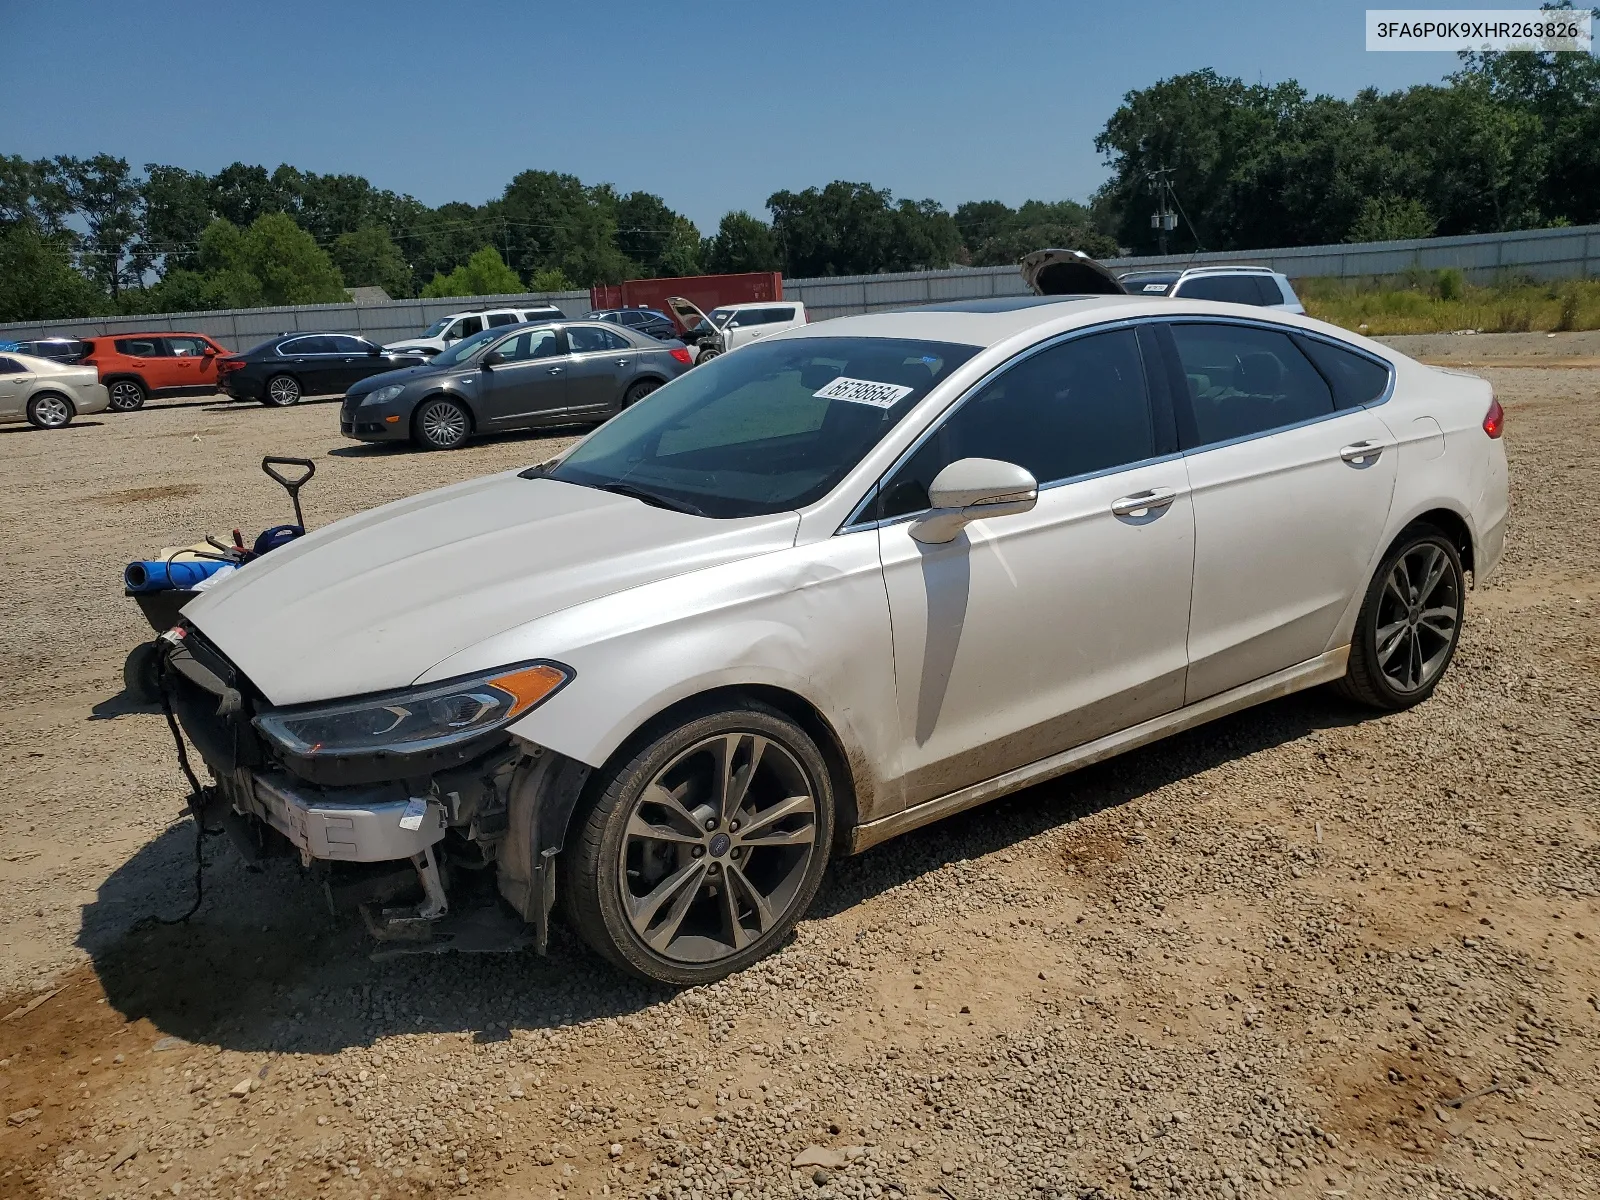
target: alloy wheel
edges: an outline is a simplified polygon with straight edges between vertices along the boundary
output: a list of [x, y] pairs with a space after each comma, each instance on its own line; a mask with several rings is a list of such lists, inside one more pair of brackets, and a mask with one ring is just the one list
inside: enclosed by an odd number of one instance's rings
[[1448, 553], [1431, 542], [1420, 542], [1396, 560], [1384, 585], [1375, 622], [1376, 661], [1387, 682], [1400, 693], [1415, 693], [1435, 681], [1449, 659], [1461, 618], [1462, 581]]
[[143, 393], [139, 385], [127, 380], [114, 382], [111, 386], [109, 396], [110, 407], [119, 412], [130, 412], [139, 409], [143, 403]]
[[426, 440], [432, 445], [443, 448], [452, 447], [465, 439], [467, 432], [467, 419], [465, 413], [456, 405], [447, 401], [438, 401], [426, 406], [419, 417], [419, 425]]
[[799, 898], [810, 862], [817, 852], [818, 806], [816, 787], [796, 757], [779, 742], [758, 734], [737, 731], [708, 738], [677, 754], [639, 794], [628, 817], [617, 876], [624, 911], [638, 941], [658, 956], [680, 964], [708, 964], [738, 953], [787, 917]]
[[301, 390], [296, 380], [287, 376], [277, 376], [270, 381], [268, 387], [269, 397], [272, 403], [277, 406], [291, 406], [297, 404], [301, 396]]
[[62, 428], [70, 422], [72, 411], [65, 399], [55, 395], [46, 395], [34, 400], [33, 408], [37, 424], [44, 428]]

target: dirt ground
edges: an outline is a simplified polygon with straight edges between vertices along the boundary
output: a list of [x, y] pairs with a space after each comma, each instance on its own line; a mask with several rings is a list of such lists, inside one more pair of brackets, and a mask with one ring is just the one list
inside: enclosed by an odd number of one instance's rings
[[1472, 594], [1460, 655], [1435, 697], [1413, 712], [1374, 718], [1318, 692], [1265, 706], [903, 838], [831, 869], [815, 910], [782, 952], [723, 984], [676, 995], [619, 978], [559, 931], [550, 955], [370, 959], [360, 930], [333, 917], [292, 863], [250, 873], [221, 838], [204, 846], [206, 902], [186, 925], [151, 924], [190, 907], [195, 840], [162, 718], [121, 696], [121, 660], [149, 631], [118, 585], [121, 564], [161, 546], [285, 521], [286, 498], [256, 470], [263, 453], [304, 454], [319, 464], [304, 501], [313, 525], [446, 482], [540, 459], [554, 441], [511, 437], [440, 455], [358, 449], [340, 440], [331, 403], [280, 411], [194, 399], [86, 420], [59, 434], [0, 429], [0, 569], [12, 582], [0, 634], [0, 1197], [790, 1197], [1097, 1197], [1600, 1197], [1600, 523], [1600, 368], [1568, 365], [1596, 348], [1543, 340], [1481, 356], [1530, 365], [1487, 368], [1507, 409], [1515, 522], [1502, 574]]

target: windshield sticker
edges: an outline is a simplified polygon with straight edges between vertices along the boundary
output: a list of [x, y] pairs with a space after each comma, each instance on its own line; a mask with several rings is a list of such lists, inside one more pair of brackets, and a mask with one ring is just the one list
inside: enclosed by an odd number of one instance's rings
[[912, 387], [840, 376], [813, 394], [817, 398], [865, 404], [884, 409], [888, 409], [914, 391]]
[[1143, 286], [1143, 291], [1147, 293], [1158, 292], [1164, 292], [1168, 285], [1163, 283], [1150, 283]]

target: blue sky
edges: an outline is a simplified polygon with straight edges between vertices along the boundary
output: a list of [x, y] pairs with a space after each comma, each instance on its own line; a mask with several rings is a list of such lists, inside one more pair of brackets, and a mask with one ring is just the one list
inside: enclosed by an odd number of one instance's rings
[[489, 200], [519, 170], [537, 166], [659, 194], [709, 232], [728, 208], [762, 214], [767, 195], [844, 177], [953, 206], [966, 199], [1086, 198], [1106, 175], [1092, 141], [1126, 91], [1200, 66], [1266, 83], [1293, 76], [1311, 91], [1347, 96], [1370, 84], [1385, 89], [1440, 79], [1457, 65], [1452, 55], [1365, 52], [1362, 4], [1214, 3], [879, 3], [874, 0], [676, 4], [668, 0], [382, 3], [51, 3], [47, 20], [33, 3], [0, 0], [0, 21], [28, 36], [13, 43], [0, 77], [0, 153], [87, 155], [98, 151], [212, 172], [233, 161], [291, 164], [320, 173], [354, 172], [430, 203]]

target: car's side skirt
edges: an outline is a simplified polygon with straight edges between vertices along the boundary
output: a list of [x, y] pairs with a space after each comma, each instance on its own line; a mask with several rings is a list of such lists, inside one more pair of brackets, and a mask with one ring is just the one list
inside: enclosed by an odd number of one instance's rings
[[858, 853], [896, 836], [954, 814], [1252, 706], [1339, 679], [1347, 673], [1348, 644], [1301, 663], [1112, 734], [1107, 735], [881, 819], [857, 826], [851, 834], [850, 853]]

